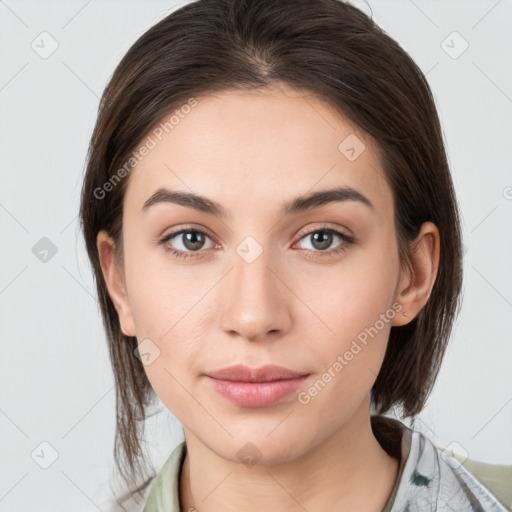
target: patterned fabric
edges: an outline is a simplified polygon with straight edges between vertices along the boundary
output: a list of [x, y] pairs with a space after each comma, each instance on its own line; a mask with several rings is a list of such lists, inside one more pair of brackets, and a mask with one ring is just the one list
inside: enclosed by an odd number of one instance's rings
[[[400, 461], [399, 474], [391, 495], [382, 512], [507, 512], [507, 510], [490, 491], [486, 488], [453, 457], [443, 452], [421, 433], [411, 429], [398, 420], [382, 416], [371, 416], [371, 423], [374, 434], [386, 452]], [[186, 454], [186, 445], [184, 440], [174, 450], [154, 480], [145, 505], [142, 512], [187, 512], [179, 510], [178, 487], [180, 471]]]

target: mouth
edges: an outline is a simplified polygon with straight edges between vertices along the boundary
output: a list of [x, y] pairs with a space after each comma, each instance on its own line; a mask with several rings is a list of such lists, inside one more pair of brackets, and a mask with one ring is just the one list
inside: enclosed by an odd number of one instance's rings
[[271, 406], [279, 403], [288, 395], [297, 389], [307, 378], [311, 374], [302, 372], [297, 372], [286, 368], [273, 365], [268, 365], [254, 369], [241, 365], [237, 365], [210, 372], [205, 375], [215, 391], [232, 403], [241, 407], [258, 408]]

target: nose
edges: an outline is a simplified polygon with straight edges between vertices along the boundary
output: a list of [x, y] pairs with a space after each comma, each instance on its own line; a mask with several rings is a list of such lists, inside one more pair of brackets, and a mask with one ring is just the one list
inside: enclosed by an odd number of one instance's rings
[[290, 304], [290, 291], [285, 285], [286, 279], [276, 270], [279, 266], [272, 262], [270, 251], [263, 250], [259, 256], [253, 261], [245, 259], [235, 251], [233, 255], [233, 268], [229, 273], [223, 287], [222, 294], [225, 299], [221, 308], [221, 325], [223, 330], [232, 336], [237, 335], [251, 341], [260, 341], [277, 337], [288, 331], [291, 323]]

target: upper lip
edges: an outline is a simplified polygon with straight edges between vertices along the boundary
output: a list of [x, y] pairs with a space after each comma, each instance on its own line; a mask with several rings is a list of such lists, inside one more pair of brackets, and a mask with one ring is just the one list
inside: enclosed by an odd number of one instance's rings
[[267, 382], [271, 381], [292, 379], [308, 375], [308, 373], [294, 371], [284, 367], [273, 365], [265, 365], [259, 368], [251, 368], [244, 365], [239, 364], [208, 372], [206, 375], [220, 380], [242, 382]]

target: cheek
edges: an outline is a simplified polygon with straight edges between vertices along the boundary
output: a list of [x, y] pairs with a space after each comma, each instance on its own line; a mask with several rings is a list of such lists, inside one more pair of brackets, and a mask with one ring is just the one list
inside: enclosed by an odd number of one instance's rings
[[191, 379], [196, 379], [199, 373], [196, 369], [206, 337], [203, 322], [197, 314], [199, 309], [191, 309], [187, 301], [176, 301], [177, 297], [166, 295], [159, 295], [152, 308], [150, 302], [141, 302], [137, 304], [137, 312], [139, 320], [137, 327], [137, 333], [144, 332], [144, 337], [150, 339], [149, 345], [156, 355], [150, 364], [144, 366], [144, 370], [155, 393], [168, 409], [178, 416], [183, 424], [187, 425], [187, 415], [191, 408], [191, 391], [193, 394], [194, 384]]
[[[304, 413], [311, 428], [321, 429], [324, 424], [332, 424], [333, 421], [342, 423], [352, 416], [368, 396], [380, 370], [385, 354], [394, 310], [387, 307], [383, 298], [373, 291], [359, 289], [357, 295], [351, 295], [347, 290], [331, 297], [331, 301], [318, 302], [321, 317], [330, 330], [323, 325], [315, 324], [315, 329], [310, 329], [309, 337], [315, 340], [315, 346], [311, 354], [319, 362], [318, 371], [308, 385], [301, 388], [301, 393], [297, 395], [298, 403], [305, 405]], [[309, 407], [314, 408], [315, 414], [305, 413]], [[321, 336], [313, 335], [312, 331], [325, 333]]]
[[307, 298], [308, 311], [296, 317], [302, 332], [309, 333], [306, 337], [315, 341], [314, 354], [322, 364], [318, 389], [325, 384], [331, 391], [323, 394], [326, 401], [329, 393], [334, 393], [347, 403], [351, 401], [358, 402], [371, 388], [379, 372], [385, 353], [392, 321], [396, 314], [396, 309], [392, 307], [394, 287], [397, 276], [394, 248], [390, 247], [385, 256], [379, 257], [377, 250], [373, 254], [360, 252], [357, 256], [346, 260], [346, 264], [317, 272], [313, 278], [295, 280], [294, 285], [298, 296]]
[[[308, 330], [315, 328], [322, 338], [335, 345], [338, 340], [341, 347], [367, 328], [371, 328], [392, 305], [394, 289], [397, 277], [397, 265], [394, 251], [391, 246], [386, 255], [381, 257], [382, 252], [361, 250], [353, 253], [344, 261], [337, 265], [317, 269], [314, 273], [298, 270], [292, 285], [298, 296], [303, 298], [308, 310], [301, 316], [308, 321], [302, 328]], [[387, 321], [386, 325], [389, 332], [389, 326]]]
[[195, 274], [192, 265], [178, 265], [167, 258], [164, 249], [160, 247], [148, 247], [148, 241], [144, 240], [137, 242], [133, 240], [131, 244], [127, 242], [126, 247], [126, 274], [130, 306], [138, 336], [149, 337], [156, 340], [164, 339], [172, 334], [183, 319], [189, 318], [188, 314], [197, 302], [203, 286], [203, 280], [197, 280], [197, 270]]
[[208, 290], [219, 280], [217, 275], [205, 275], [199, 280], [193, 266], [167, 266], [165, 261], [155, 261], [151, 264], [143, 263], [145, 257], [132, 253], [132, 260], [127, 262], [127, 281], [130, 298], [130, 304], [139, 343], [144, 342], [150, 354], [151, 363], [145, 365], [144, 369], [154, 391], [170, 410], [185, 411], [190, 408], [190, 395], [186, 392], [190, 387], [190, 377], [197, 374], [205, 368], [196, 368], [202, 349], [205, 345], [212, 327], [212, 316], [216, 304], [212, 304], [207, 295]]

